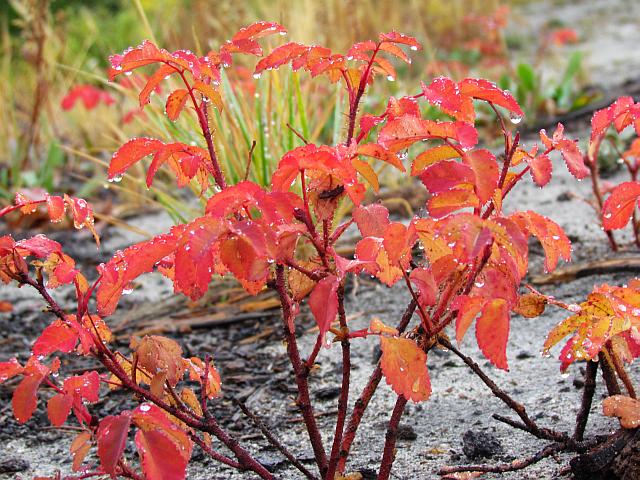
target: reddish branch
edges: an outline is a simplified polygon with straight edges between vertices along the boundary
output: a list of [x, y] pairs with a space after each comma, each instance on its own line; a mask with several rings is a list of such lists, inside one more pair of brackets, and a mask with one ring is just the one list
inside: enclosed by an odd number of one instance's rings
[[[382, 378], [382, 370], [379, 360], [378, 363], [359, 397], [356, 401], [342, 440], [340, 451], [340, 458], [338, 464], [338, 471], [343, 473], [345, 469], [346, 463], [351, 447], [364, 414]], [[417, 307], [416, 301], [412, 299], [402, 316], [401, 320], [397, 328], [399, 332], [403, 332], [407, 327]]]
[[331, 480], [334, 478], [340, 457], [340, 449], [343, 436], [348, 404], [351, 368], [349, 331], [346, 321], [346, 315], [344, 307], [344, 283], [341, 283], [337, 290], [338, 304], [338, 316], [340, 324], [341, 332], [342, 362], [342, 380], [341, 391], [338, 403], [338, 414], [335, 427], [335, 432], [327, 472], [325, 478]]
[[598, 367], [598, 361], [588, 361], [587, 364], [584, 380], [583, 393], [581, 404], [576, 417], [576, 425], [573, 436], [573, 439], [582, 442], [591, 407], [596, 385], [596, 378]]
[[[95, 358], [107, 368], [120, 382], [122, 388], [129, 390], [138, 397], [154, 404], [195, 430], [212, 434], [234, 453], [242, 469], [251, 470], [264, 479], [270, 480], [274, 477], [242, 447], [239, 442], [227, 434], [212, 417], [207, 418], [199, 415], [189, 409], [184, 409], [171, 405], [148, 390], [138, 385], [129, 375], [119, 363], [116, 356], [105, 344], [96, 332], [92, 353]], [[22, 279], [22, 283], [30, 285], [36, 289], [49, 305], [50, 310], [57, 316], [62, 319], [66, 318], [65, 312], [48, 293], [42, 282], [37, 282], [24, 274]]]
[[283, 321], [284, 333], [287, 345], [287, 351], [295, 376], [298, 393], [297, 404], [302, 414], [314, 453], [315, 459], [322, 476], [326, 472], [328, 464], [326, 454], [314, 414], [310, 399], [308, 381], [308, 370], [300, 357], [295, 331], [294, 318], [291, 299], [287, 291], [285, 282], [284, 269], [283, 265], [277, 265], [275, 288], [279, 296], [283, 314]]
[[[592, 188], [592, 190], [598, 206], [598, 212], [601, 212], [603, 207], [604, 202], [600, 184], [599, 169], [597, 163], [597, 154], [593, 158], [587, 155], [584, 159], [585, 165], [589, 168]], [[618, 251], [618, 246], [612, 231], [608, 230], [605, 230], [611, 249], [614, 251]]]
[[461, 352], [446, 338], [440, 337], [438, 340], [443, 346], [451, 351], [461, 359], [490, 389], [494, 395], [501, 400], [520, 417], [528, 432], [539, 438], [555, 441], [564, 442], [568, 441], [568, 436], [564, 433], [545, 428], [539, 427], [528, 415], [524, 406], [513, 399], [490, 379], [479, 366], [472, 359]]
[[296, 457], [276, 438], [262, 421], [252, 412], [248, 408], [244, 402], [234, 398], [234, 402], [261, 432], [263, 436], [287, 458], [291, 463], [294, 466], [310, 480], [317, 480], [317, 477], [304, 467]]
[[395, 447], [397, 438], [399, 423], [404, 411], [407, 401], [404, 396], [400, 395], [398, 397], [388, 425], [386, 434], [383, 455], [377, 480], [388, 480], [395, 457]]

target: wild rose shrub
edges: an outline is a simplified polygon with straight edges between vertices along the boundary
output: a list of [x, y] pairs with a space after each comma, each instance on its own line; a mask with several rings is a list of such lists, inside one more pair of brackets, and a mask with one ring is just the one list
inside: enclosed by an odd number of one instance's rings
[[[514, 186], [528, 175], [541, 187], [551, 180], [550, 152], [560, 151], [572, 175], [583, 179], [589, 172], [574, 140], [565, 138], [561, 124], [551, 138], [541, 133], [542, 146], [525, 151], [509, 129], [504, 110], [518, 123], [524, 114], [512, 96], [488, 81], [470, 78], [458, 82], [438, 77], [413, 96], [390, 98], [384, 113], [357, 115], [363, 96], [376, 77], [397, 77], [391, 59], [410, 62], [407, 52], [421, 48], [415, 39], [392, 31], [375, 40], [357, 43], [344, 55], [322, 47], [287, 42], [259, 60], [254, 75], [287, 65], [344, 86], [349, 104], [345, 141], [337, 145], [305, 145], [285, 153], [272, 176], [270, 189], [245, 180], [229, 186], [216, 156], [208, 118], [210, 108], [225, 108], [219, 87], [222, 69], [231, 68], [234, 54], [264, 55], [257, 39], [286, 30], [275, 23], [259, 22], [239, 31], [228, 43], [202, 57], [188, 51], [167, 52], [148, 41], [111, 58], [110, 79], [150, 65], [153, 69], [139, 95], [141, 107], [167, 76], [179, 79], [184, 86], [168, 93], [165, 114], [173, 121], [186, 114], [196, 114], [207, 148], [153, 138], [133, 138], [112, 155], [108, 177], [117, 181], [129, 168], [149, 157], [147, 185], [162, 166], [171, 169], [180, 187], [196, 183], [204, 208], [201, 216], [152, 239], [126, 248], [98, 267], [98, 279], [90, 284], [58, 243], [40, 235], [16, 242], [11, 236], [0, 237], [0, 279], [37, 288], [56, 318], [34, 343], [31, 356], [24, 365], [15, 358], [0, 364], [0, 381], [21, 376], [12, 400], [16, 420], [26, 423], [35, 411], [41, 385], [49, 388], [47, 410], [52, 426], [64, 425], [72, 411], [82, 430], [72, 442], [73, 468], [81, 477], [91, 474], [153, 479], [184, 478], [194, 446], [225, 465], [272, 479], [272, 475], [218, 424], [213, 401], [221, 392], [221, 379], [210, 358], [185, 357], [176, 340], [150, 335], [132, 343], [128, 353], [110, 347], [111, 332], [104, 319], [116, 311], [120, 298], [138, 277], [155, 269], [173, 281], [175, 291], [196, 300], [204, 295], [215, 276], [232, 276], [252, 295], [270, 287], [277, 291], [281, 303], [284, 338], [298, 393], [297, 402], [305, 422], [319, 475], [325, 479], [344, 478], [349, 452], [363, 413], [383, 376], [399, 397], [390, 419], [378, 479], [388, 479], [394, 457], [395, 433], [406, 403], [427, 400], [432, 390], [427, 365], [430, 348], [450, 344], [446, 332], [449, 326], [459, 343], [474, 323], [479, 349], [496, 368], [508, 369], [506, 351], [513, 312], [536, 317], [550, 302], [577, 313], [551, 333], [546, 348], [574, 332], [563, 354], [563, 366], [578, 358], [594, 359], [607, 344], [626, 345], [624, 361], [638, 356], [637, 322], [640, 299], [636, 283], [625, 288], [600, 287], [576, 310], [535, 292], [523, 295], [518, 290], [528, 270], [528, 239], [533, 235], [543, 244], [548, 272], [571, 257], [571, 244], [560, 226], [534, 211], [504, 212], [503, 203]], [[373, 319], [366, 330], [350, 330], [345, 310], [344, 291], [348, 277], [366, 272], [389, 286], [404, 281], [412, 299], [397, 327]], [[340, 342], [343, 366], [335, 430], [329, 451], [322, 442], [309, 393], [312, 367], [324, 344]], [[391, 220], [388, 210], [380, 203], [364, 204], [366, 190], [380, 188], [376, 168], [382, 162], [419, 179], [430, 194], [424, 217], [413, 217], [407, 224]], [[347, 411], [351, 370], [350, 343], [371, 337], [380, 342], [382, 356], [350, 416]], [[1, 215], [17, 209], [27, 215], [45, 203], [53, 222], [70, 209], [77, 227], [93, 227], [92, 211], [83, 200], [50, 196], [31, 198], [18, 194], [15, 205], [2, 210]], [[504, 137], [504, 152], [499, 156], [479, 146], [475, 120], [478, 101], [494, 110]], [[140, 405], [100, 419], [90, 412], [107, 388], [128, 390]], [[298, 346], [294, 325], [305, 301], [319, 327], [315, 347], [304, 355]], [[58, 353], [92, 356], [109, 372], [61, 376]], [[62, 309], [47, 291], [63, 284], [75, 285], [77, 305], [73, 314]], [[335, 244], [353, 223], [361, 234], [352, 259], [337, 254]], [[452, 117], [448, 122], [422, 118], [420, 106], [427, 101]], [[353, 205], [352, 218], [339, 223], [334, 213], [345, 201]], [[124, 451], [132, 436], [140, 458], [139, 467]], [[85, 457], [96, 448], [99, 464], [86, 463]], [[318, 478], [303, 466], [289, 458], [307, 478]], [[226, 447], [219, 452], [211, 437]], [[608, 317], [599, 313], [606, 301]], [[418, 323], [409, 324], [416, 311]]]

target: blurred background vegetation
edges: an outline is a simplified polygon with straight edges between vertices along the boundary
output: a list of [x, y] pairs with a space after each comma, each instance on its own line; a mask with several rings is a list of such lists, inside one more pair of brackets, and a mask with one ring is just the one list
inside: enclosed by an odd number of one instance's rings
[[[568, 31], [557, 43], [553, 33], [563, 31], [563, 25], [549, 25], [532, 46], [531, 41], [504, 32], [516, 1], [480, 0], [409, 0], [400, 3], [387, 0], [247, 0], [99, 0], [5, 0], [0, 2], [0, 85], [0, 204], [10, 200], [17, 188], [40, 188], [103, 199], [106, 189], [121, 194], [121, 214], [148, 206], [163, 206], [178, 220], [190, 216], [190, 207], [168, 182], [157, 182], [152, 193], [146, 191], [142, 166], [120, 184], [105, 184], [105, 167], [112, 152], [128, 138], [143, 135], [202, 144], [195, 120], [184, 116], [177, 124], [165, 119], [161, 91], [143, 112], [138, 110], [136, 78], [130, 77], [118, 83], [106, 82], [107, 57], [147, 38], [168, 50], [189, 49], [202, 55], [231, 37], [240, 27], [257, 20], [277, 21], [287, 28], [289, 41], [328, 46], [338, 52], [345, 52], [353, 42], [374, 38], [382, 31], [398, 30], [418, 38], [426, 50], [412, 53], [413, 63], [410, 67], [398, 65], [398, 82], [378, 81], [363, 108], [370, 111], [381, 111], [389, 95], [416, 94], [420, 79], [428, 83], [435, 76], [446, 75], [459, 79], [469, 76], [487, 77], [514, 91], [527, 112], [527, 120], [533, 124], [538, 116], [551, 115], [578, 107], [588, 100], [582, 93], [580, 55], [571, 56], [562, 75], [545, 83], [536, 73], [538, 64], [555, 45], [575, 40]], [[212, 116], [217, 146], [228, 176], [233, 182], [242, 178], [252, 142], [256, 142], [250, 178], [265, 184], [274, 165], [284, 152], [302, 143], [285, 124], [291, 124], [311, 142], [337, 143], [344, 138], [345, 99], [336, 85], [282, 68], [256, 80], [250, 75], [256, 60], [245, 58], [225, 76], [222, 87], [225, 110]], [[91, 85], [106, 92], [111, 101], [99, 101], [88, 109], [79, 101], [66, 110], [61, 107], [64, 98], [77, 85]]]

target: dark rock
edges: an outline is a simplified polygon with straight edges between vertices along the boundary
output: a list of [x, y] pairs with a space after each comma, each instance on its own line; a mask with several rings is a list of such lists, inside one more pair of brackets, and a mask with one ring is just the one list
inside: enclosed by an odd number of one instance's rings
[[413, 428], [413, 427], [409, 425], [404, 425], [402, 424], [398, 426], [397, 435], [397, 439], [399, 440], [412, 441], [417, 439], [417, 434]]
[[491, 458], [502, 453], [503, 452], [503, 448], [499, 440], [492, 434], [478, 431], [468, 430], [463, 434], [463, 451], [467, 458], [471, 459], [471, 460], [479, 458]]
[[336, 398], [340, 395], [341, 391], [341, 387], [337, 386], [331, 387], [325, 387], [318, 389], [315, 393], [316, 398], [320, 400], [331, 400]]
[[27, 470], [30, 466], [29, 462], [21, 458], [17, 457], [11, 457], [0, 460], [0, 474], [3, 474], [21, 472]]
[[527, 351], [525, 350], [521, 350], [516, 356], [516, 358], [521, 360], [526, 359], [533, 358], [533, 355]]

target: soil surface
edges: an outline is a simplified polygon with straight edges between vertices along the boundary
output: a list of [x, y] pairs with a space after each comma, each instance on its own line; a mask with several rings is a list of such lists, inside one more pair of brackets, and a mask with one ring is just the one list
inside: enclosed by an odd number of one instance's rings
[[[280, 336], [278, 312], [261, 317], [182, 333], [167, 333], [181, 344], [187, 356], [212, 354], [223, 379], [224, 396], [213, 406], [216, 416], [280, 479], [300, 478], [266, 442], [231, 402], [231, 398], [243, 399], [251, 410], [261, 417], [281, 441], [312, 468], [312, 456], [300, 416], [293, 404], [296, 389]], [[403, 420], [392, 479], [435, 479], [440, 466], [462, 463], [503, 463], [532, 454], [544, 447], [545, 443], [490, 418], [493, 413], [511, 414], [452, 352], [437, 350], [430, 353], [428, 363], [434, 393], [426, 403], [408, 405]], [[471, 333], [459, 348], [472, 357], [542, 425], [571, 432], [582, 392], [583, 364], [573, 364], [565, 375], [560, 375], [556, 349], [553, 358], [543, 358], [539, 352], [549, 330], [566, 316], [562, 311], [550, 308], [540, 317], [532, 320], [513, 316], [508, 348], [509, 373], [494, 369], [481, 355]], [[42, 393], [37, 412], [27, 425], [18, 425], [13, 418], [10, 400], [15, 380], [0, 385], [0, 441], [4, 446], [0, 461], [0, 479], [23, 478], [70, 471], [69, 446], [74, 432], [48, 428], [44, 400], [47, 395]], [[590, 196], [590, 183], [574, 181], [559, 160], [555, 159], [553, 180], [543, 190], [526, 181], [513, 191], [506, 204], [519, 210], [534, 209], [562, 225], [574, 244], [574, 262], [588, 261], [611, 256], [605, 238], [590, 206], [572, 196]], [[9, 287], [0, 289], [1, 299], [13, 302], [14, 312], [0, 314], [0, 360], [15, 356], [24, 361], [35, 338], [51, 320], [51, 315], [40, 312], [43, 304], [32, 289]], [[392, 325], [397, 323], [410, 298], [403, 288], [388, 288], [364, 277], [349, 285], [347, 309], [352, 329], [364, 328], [373, 315]], [[550, 9], [571, 25], [573, 15], [587, 26], [585, 44], [596, 47], [609, 28], [618, 29], [618, 13], [631, 20], [628, 8], [637, 8], [638, 3], [621, 0], [604, 2], [594, 1], [580, 2], [581, 8], [556, 2], [537, 2], [528, 6], [533, 24], [548, 14], [535, 9]], [[350, 470], [375, 475], [381, 457], [386, 424], [396, 397], [386, 384], [380, 386], [365, 416], [351, 455]], [[310, 381], [326, 443], [332, 432], [339, 389], [341, 349], [337, 346], [320, 352], [319, 367]], [[51, 234], [89, 272], [97, 262], [106, 260], [115, 251], [143, 238], [110, 228], [103, 232], [103, 246], [96, 257], [95, 247], [72, 231]], [[136, 317], [170, 295], [173, 287], [158, 274], [148, 274], [133, 293], [122, 300], [118, 314], [107, 320], [113, 327]], [[581, 302], [596, 283], [624, 284], [635, 274], [624, 272], [592, 276], [540, 289], [567, 303]], [[377, 358], [377, 341], [353, 341], [352, 352], [354, 366], [350, 407], [366, 382]], [[571, 456], [559, 455], [519, 472], [500, 476], [487, 474], [484, 478], [527, 479], [554, 479], [567, 464]], [[250, 474], [238, 474], [204, 458], [196, 449], [188, 473], [188, 479], [229, 479], [252, 478]], [[606, 434], [618, 428], [618, 421], [601, 416], [602, 383], [600, 376], [587, 435]], [[125, 395], [113, 391], [92, 408], [102, 417], [132, 406]], [[135, 226], [152, 234], [162, 233], [172, 224], [165, 214], [153, 214], [135, 220]], [[314, 344], [313, 321], [308, 314], [299, 317], [300, 346], [304, 357]], [[542, 273], [542, 250], [536, 242], [531, 244], [531, 275]], [[92, 368], [91, 360], [68, 357], [63, 363], [65, 371]], [[62, 288], [53, 295], [63, 305], [71, 306], [74, 292]], [[639, 38], [626, 54], [640, 72], [640, 60], [635, 51]], [[585, 125], [567, 133], [570, 138], [587, 138]], [[627, 79], [633, 72], [626, 61], [616, 74]], [[633, 380], [640, 381], [640, 365], [636, 362], [630, 372]], [[127, 349], [125, 336], [116, 343], [117, 348]], [[618, 172], [611, 180], [618, 182], [624, 178]], [[591, 60], [597, 67], [599, 58], [591, 55]], [[485, 455], [491, 458], [468, 458], [475, 455]], [[16, 237], [27, 236], [27, 232], [14, 233]], [[639, 28], [628, 35], [640, 36]], [[625, 243], [629, 236], [617, 235]], [[617, 255], [633, 255], [632, 250]], [[133, 459], [132, 447], [126, 454]]]

